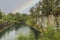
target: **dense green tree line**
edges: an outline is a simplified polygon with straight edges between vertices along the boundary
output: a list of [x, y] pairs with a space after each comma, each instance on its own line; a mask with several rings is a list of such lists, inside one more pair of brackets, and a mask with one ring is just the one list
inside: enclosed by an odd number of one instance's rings
[[20, 23], [21, 24], [25, 24], [25, 23], [29, 17], [29, 15], [21, 13], [16, 12], [18, 13], [11, 13], [13, 12], [7, 13], [3, 13], [1, 10], [0, 12], [0, 30], [12, 24], [15, 24]]
[[27, 19], [29, 15], [26, 14], [16, 13], [15, 14], [11, 12], [7, 14], [4, 14], [4, 13], [0, 11], [0, 20], [8, 21], [17, 22], [25, 22]]

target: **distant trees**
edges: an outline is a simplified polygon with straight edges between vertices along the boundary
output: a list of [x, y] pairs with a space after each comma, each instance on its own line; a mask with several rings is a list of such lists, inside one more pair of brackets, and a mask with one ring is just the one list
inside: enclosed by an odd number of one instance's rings
[[15, 13], [15, 20], [18, 21], [20, 20], [21, 14], [19, 13]]
[[15, 19], [15, 15], [12, 13], [8, 13], [10, 14], [7, 14], [8, 19], [13, 20]]
[[2, 19], [2, 13], [0, 9], [0, 19]]
[[22, 22], [26, 22], [29, 17], [29, 15], [20, 13], [19, 12], [15, 13], [15, 14], [11, 12], [7, 14], [3, 13], [0, 11], [0, 19], [4, 20], [2, 21], [14, 22], [19, 22], [17, 23]]

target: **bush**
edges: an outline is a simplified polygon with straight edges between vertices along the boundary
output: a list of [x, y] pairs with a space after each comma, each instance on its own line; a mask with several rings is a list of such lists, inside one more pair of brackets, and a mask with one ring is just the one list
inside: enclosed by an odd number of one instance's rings
[[25, 36], [21, 34], [19, 34], [19, 37], [18, 35], [17, 40], [34, 40], [34, 35], [32, 31], [29, 35], [30, 36]]
[[55, 29], [51, 29], [53, 28], [49, 26], [47, 29], [47, 31], [42, 34], [38, 39], [39, 40], [60, 40], [60, 30]]
[[[46, 29], [47, 30], [42, 33], [41, 31], [41, 33], [37, 40], [60, 40], [60, 30], [55, 29], [51, 26], [47, 26], [49, 27]], [[28, 36], [24, 36], [20, 35], [18, 38], [18, 40], [35, 40], [34, 35], [32, 32], [28, 38]]]

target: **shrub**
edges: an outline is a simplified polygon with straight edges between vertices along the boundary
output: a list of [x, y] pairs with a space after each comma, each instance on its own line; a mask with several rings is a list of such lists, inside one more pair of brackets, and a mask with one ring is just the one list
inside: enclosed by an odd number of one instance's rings
[[25, 36], [21, 34], [19, 34], [19, 37], [18, 35], [17, 40], [34, 40], [34, 35], [32, 31], [29, 35], [30, 36]]
[[50, 25], [47, 29], [47, 31], [42, 34], [38, 39], [39, 40], [60, 40], [60, 30], [54, 29], [53, 30], [51, 26]]

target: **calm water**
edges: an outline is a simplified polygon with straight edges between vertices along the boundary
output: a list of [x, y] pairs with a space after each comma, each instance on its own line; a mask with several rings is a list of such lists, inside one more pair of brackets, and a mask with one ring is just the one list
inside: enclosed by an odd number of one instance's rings
[[28, 26], [24, 25], [15, 25], [10, 28], [0, 33], [0, 40], [16, 40], [18, 36], [21, 36], [17, 34], [20, 34], [24, 36], [27, 36], [28, 37], [32, 31], [34, 35], [35, 40], [36, 39], [37, 39], [39, 32], [38, 32], [34, 29]]
[[[18, 35], [18, 34], [22, 34], [24, 36], [28, 36], [30, 33], [31, 29], [27, 26], [19, 26], [21, 27], [16, 26], [13, 28], [11, 28], [6, 31], [2, 34], [1, 35], [0, 40], [16, 40], [16, 39]], [[17, 27], [17, 28], [16, 29], [16, 27]]]

